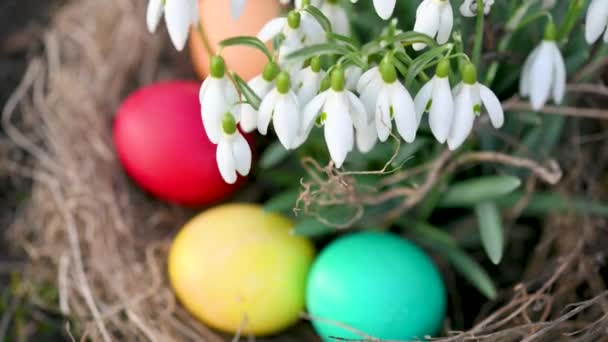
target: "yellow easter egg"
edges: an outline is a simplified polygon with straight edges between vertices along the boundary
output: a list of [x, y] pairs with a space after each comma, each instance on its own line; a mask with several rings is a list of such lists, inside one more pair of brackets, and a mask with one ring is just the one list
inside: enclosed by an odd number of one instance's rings
[[170, 282], [178, 298], [187, 310], [204, 323], [213, 328], [226, 332], [233, 333], [241, 329], [243, 333], [261, 336], [274, 334], [296, 322], [299, 314], [304, 308], [306, 278], [314, 256], [314, 247], [309, 240], [290, 234], [293, 222], [281, 215], [265, 212], [259, 205], [245, 204], [227, 204], [210, 209], [190, 220], [178, 234], [171, 247], [168, 262]]

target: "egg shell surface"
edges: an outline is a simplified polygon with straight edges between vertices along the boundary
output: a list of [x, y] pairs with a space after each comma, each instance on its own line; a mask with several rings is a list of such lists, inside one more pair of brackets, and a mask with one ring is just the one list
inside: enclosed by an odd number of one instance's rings
[[117, 154], [126, 171], [137, 184], [155, 196], [166, 201], [192, 207], [207, 205], [223, 200], [237, 190], [242, 180], [233, 185], [225, 183], [218, 170], [216, 159], [216, 145], [210, 142], [205, 132], [200, 113], [200, 105], [198, 96], [200, 84], [189, 81], [171, 81], [153, 84], [139, 89], [129, 95], [119, 107], [114, 122], [114, 142]]
[[[263, 26], [270, 20], [280, 16], [282, 6], [278, 0], [247, 0], [241, 16], [237, 19], [232, 18], [230, 7], [230, 1], [206, 0], [200, 0], [199, 5], [201, 25], [214, 54], [218, 52], [218, 43], [225, 39], [238, 36], [256, 36]], [[223, 49], [221, 54], [225, 60], [228, 69], [238, 74], [246, 81], [261, 73], [268, 60], [262, 52], [254, 48], [245, 46], [231, 46]], [[192, 30], [189, 43], [192, 61], [196, 72], [199, 78], [203, 79], [209, 74], [209, 55], [198, 30]], [[269, 49], [272, 44], [268, 44]]]
[[178, 234], [171, 247], [168, 263], [170, 282], [181, 303], [198, 319], [209, 326], [228, 333], [234, 333], [242, 327], [242, 333], [260, 336], [275, 334], [295, 323], [304, 307], [306, 278], [314, 256], [314, 248], [310, 240], [290, 234], [294, 222], [278, 214], [265, 212], [261, 206], [250, 204], [226, 204], [207, 210], [187, 223]]
[[419, 338], [423, 340], [426, 335], [432, 335], [440, 332], [446, 309], [446, 291], [440, 274], [431, 259], [417, 246], [393, 234], [376, 232], [362, 232], [348, 235], [334, 241], [321, 251], [314, 264], [308, 279], [306, 298], [308, 311], [313, 316], [321, 319], [312, 321], [315, 329], [325, 341], [335, 341], [331, 337], [360, 340], [362, 336], [341, 327], [333, 322], [339, 322], [373, 337], [385, 340], [409, 340]]

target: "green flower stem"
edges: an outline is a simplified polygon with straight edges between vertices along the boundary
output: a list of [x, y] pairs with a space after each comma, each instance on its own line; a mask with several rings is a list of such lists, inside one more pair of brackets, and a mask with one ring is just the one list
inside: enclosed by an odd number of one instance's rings
[[569, 36], [571, 32], [574, 28], [580, 17], [581, 13], [584, 9], [587, 1], [585, 0], [572, 0], [569, 5], [567, 12], [566, 11], [567, 15], [561, 26], [559, 28], [557, 36], [558, 41], [562, 44], [565, 44], [568, 40]]
[[197, 26], [197, 30], [199, 34], [199, 37], [208, 55], [211, 56], [215, 55], [215, 52], [209, 41], [206, 33], [200, 21]]
[[474, 41], [474, 45], [472, 53], [472, 61], [474, 65], [478, 68], [480, 68], [480, 63], [484, 32], [484, 6], [483, 1], [477, 1], [477, 11], [476, 32]]

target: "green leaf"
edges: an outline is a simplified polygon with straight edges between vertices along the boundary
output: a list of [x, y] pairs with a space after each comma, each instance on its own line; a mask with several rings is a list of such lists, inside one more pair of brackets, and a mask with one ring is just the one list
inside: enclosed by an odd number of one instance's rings
[[266, 55], [269, 61], [273, 59], [272, 55], [265, 44], [261, 40], [256, 37], [248, 36], [238, 36], [236, 37], [232, 37], [221, 41], [219, 44], [221, 47], [225, 47], [238, 45], [242, 45], [251, 47], [255, 48], [259, 50]]
[[[603, 217], [608, 217], [608, 203], [578, 198], [567, 197], [557, 193], [545, 192], [537, 192], [532, 195], [528, 202], [527, 206], [524, 210], [524, 214], [535, 215], [542, 215], [553, 212], [571, 212], [588, 215], [595, 215]], [[518, 191], [497, 200], [496, 203], [503, 208], [511, 208], [523, 198], [524, 192]]]
[[303, 48], [295, 51], [291, 53], [286, 57], [289, 59], [300, 58], [305, 59], [316, 56], [326, 54], [331, 54], [346, 55], [351, 52], [345, 47], [341, 45], [333, 43], [323, 43], [309, 46]]
[[322, 27], [324, 31], [328, 33], [333, 31], [332, 30], [332, 26], [330, 21], [318, 8], [309, 5], [304, 8], [304, 10], [313, 16]]
[[328, 227], [314, 218], [307, 218], [297, 223], [295, 227], [293, 228], [292, 233], [299, 236], [310, 237], [319, 237], [331, 234], [335, 231]]
[[294, 207], [297, 200], [300, 192], [296, 189], [297, 190], [289, 190], [278, 194], [273, 197], [264, 204], [264, 210], [268, 212], [286, 212], [291, 211]]
[[261, 99], [258, 96], [247, 84], [238, 74], [234, 73], [233, 72], [232, 76], [240, 92], [245, 98], [250, 105], [256, 110], [258, 110], [261, 103]]
[[497, 291], [492, 280], [483, 268], [460, 248], [458, 246], [456, 242], [449, 234], [438, 228], [422, 222], [409, 223], [413, 226], [412, 231], [416, 240], [446, 258], [455, 269], [459, 273], [464, 277], [483, 294], [490, 299], [495, 299]]
[[492, 201], [490, 201], [480, 203], [475, 206], [475, 211], [478, 221], [478, 222], [482, 244], [487, 255], [494, 264], [499, 264], [503, 256], [504, 242], [504, 238], [501, 215], [497, 207]]
[[408, 73], [405, 80], [405, 86], [410, 87], [412, 82], [423, 70], [427, 68], [430, 63], [436, 58], [443, 57], [443, 53], [449, 48], [445, 45], [443, 46], [436, 47], [427, 51], [413, 60], [413, 62], [410, 66]]
[[281, 143], [277, 141], [273, 143], [266, 148], [262, 154], [260, 158], [259, 164], [262, 169], [267, 169], [271, 168], [275, 166], [285, 159], [290, 153], [290, 151], [286, 150]]
[[351, 38], [343, 35], [332, 32], [328, 32], [326, 35], [329, 40], [334, 40], [339, 41], [345, 43], [345, 46], [350, 50], [354, 52], [354, 51], [358, 51], [357, 44], [354, 39]]
[[520, 179], [514, 176], [502, 175], [496, 176], [488, 176], [476, 178], [455, 183], [445, 192], [439, 205], [443, 207], [467, 207], [481, 202], [498, 198], [507, 194], [518, 188], [521, 184]]
[[434, 39], [425, 34], [412, 31], [407, 32], [403, 32], [394, 36], [390, 39], [387, 39], [387, 42], [391, 43], [396, 42], [404, 45], [408, 45], [416, 43], [423, 43], [428, 46], [432, 48], [436, 47], [437, 45]]

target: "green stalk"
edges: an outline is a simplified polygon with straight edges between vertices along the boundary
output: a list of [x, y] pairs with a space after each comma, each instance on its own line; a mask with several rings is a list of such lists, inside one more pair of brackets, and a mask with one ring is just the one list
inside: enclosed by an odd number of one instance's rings
[[477, 11], [476, 32], [473, 49], [472, 56], [472, 60], [474, 65], [480, 70], [481, 49], [482, 50], [484, 30], [484, 8], [483, 1], [477, 1]]

